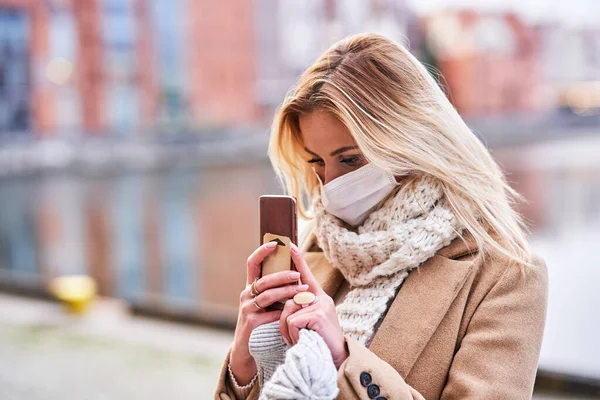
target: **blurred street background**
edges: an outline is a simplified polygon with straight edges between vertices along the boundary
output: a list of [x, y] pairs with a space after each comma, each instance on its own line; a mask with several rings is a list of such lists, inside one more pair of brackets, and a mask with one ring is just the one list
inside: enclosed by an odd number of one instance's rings
[[[549, 313], [535, 393], [536, 398], [600, 398], [600, 252], [600, 0], [0, 0], [0, 399], [210, 399], [236, 321], [238, 296], [244, 285], [246, 259], [258, 244], [258, 195], [282, 193], [266, 155], [270, 122], [276, 109], [299, 76], [329, 45], [349, 34], [368, 31], [380, 32], [405, 45], [431, 69], [461, 114], [507, 172], [509, 182], [529, 200], [518, 206], [531, 227], [533, 248], [547, 261], [550, 275]], [[50, 297], [48, 286], [53, 277], [83, 273], [94, 277], [101, 297], [84, 317], [68, 316]]]

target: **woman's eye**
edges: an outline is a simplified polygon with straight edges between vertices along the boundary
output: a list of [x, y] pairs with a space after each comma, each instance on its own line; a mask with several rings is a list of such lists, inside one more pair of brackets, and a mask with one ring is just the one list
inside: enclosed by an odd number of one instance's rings
[[352, 156], [346, 157], [340, 160], [340, 162], [344, 163], [351, 166], [355, 166], [360, 164], [362, 163], [362, 159], [359, 155], [356, 155]]
[[320, 166], [324, 166], [324, 161], [322, 159], [314, 158], [307, 161], [309, 162], [307, 163], [312, 164], [316, 164]]

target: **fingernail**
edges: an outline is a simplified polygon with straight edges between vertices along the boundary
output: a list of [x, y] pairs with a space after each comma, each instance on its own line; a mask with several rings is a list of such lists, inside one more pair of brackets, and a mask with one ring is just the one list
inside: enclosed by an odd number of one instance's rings
[[295, 253], [296, 254], [300, 253], [299, 252], [299, 250], [297, 246], [293, 243], [291, 243], [291, 251]]
[[300, 273], [296, 271], [293, 271], [288, 274], [288, 276], [289, 278], [295, 280], [293, 279], [298, 279], [300, 277]]
[[302, 292], [307, 290], [309, 286], [306, 284], [301, 284], [303, 285], [298, 285], [295, 287], [297, 292]]
[[291, 345], [290, 344], [288, 340], [284, 337], [283, 338], [283, 339], [287, 346]]
[[268, 248], [275, 248], [273, 247], [277, 246], [277, 242], [268, 242], [265, 246]]

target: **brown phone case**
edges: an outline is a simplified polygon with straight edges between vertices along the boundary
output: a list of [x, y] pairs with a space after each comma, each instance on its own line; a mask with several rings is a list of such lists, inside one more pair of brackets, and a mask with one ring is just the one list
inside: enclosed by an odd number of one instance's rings
[[[292, 243], [297, 244], [297, 223], [296, 200], [293, 196], [275, 195], [265, 195], [259, 197], [259, 222], [260, 230], [259, 243], [263, 245], [264, 235], [267, 233], [280, 236], [288, 237]], [[291, 261], [291, 269], [295, 270], [295, 267]]]
[[[297, 224], [296, 199], [290, 196], [276, 195], [264, 195], [259, 198], [259, 215], [260, 237], [260, 244], [264, 244], [268, 241], [278, 241], [277, 249], [264, 260], [261, 267], [261, 277], [268, 274], [285, 270], [286, 269], [295, 270], [294, 264], [291, 258], [289, 242], [297, 244]], [[281, 305], [274, 305], [268, 308], [273, 309], [281, 308]]]

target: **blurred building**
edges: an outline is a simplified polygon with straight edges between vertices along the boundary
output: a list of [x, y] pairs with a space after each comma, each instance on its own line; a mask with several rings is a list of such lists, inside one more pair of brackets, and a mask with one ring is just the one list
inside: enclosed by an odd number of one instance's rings
[[460, 113], [467, 117], [487, 115], [538, 111], [540, 107], [536, 97], [541, 84], [540, 45], [539, 36], [534, 27], [528, 26], [516, 14], [491, 14], [481, 13], [474, 10], [437, 12], [424, 18], [423, 23], [427, 43], [434, 58], [434, 65], [440, 70], [452, 101]]
[[[6, 92], [11, 94], [14, 99], [7, 102], [9, 110], [0, 124], [0, 131], [30, 130], [41, 136], [72, 131], [99, 132], [112, 127], [118, 122], [134, 127], [138, 119], [140, 93], [149, 90], [149, 76], [138, 69], [138, 65], [148, 65], [147, 59], [140, 63], [132, 57], [137, 48], [144, 49], [143, 43], [134, 43], [134, 16], [130, 2], [111, 1], [1, 0], [0, 5], [0, 18], [11, 23], [1, 23], [0, 45], [4, 50], [2, 76]], [[15, 76], [16, 65], [27, 65], [22, 76]], [[13, 104], [17, 102], [27, 105], [17, 112]], [[115, 113], [116, 107], [124, 107]], [[23, 120], [18, 125], [15, 120]]]
[[544, 90], [546, 105], [570, 110], [578, 115], [600, 115], [600, 25], [570, 25], [554, 23], [546, 23], [535, 26], [540, 36], [541, 49], [539, 61], [541, 65], [541, 75], [545, 85]]
[[402, 42], [407, 30], [409, 15], [403, 1], [381, 1], [292, 0], [283, 2], [234, 0], [218, 1], [114, 0], [0, 0], [0, 132], [17, 131], [34, 131], [39, 136], [76, 134], [97, 135], [129, 134], [151, 130], [189, 130], [207, 127], [265, 122], [299, 74], [330, 43], [356, 30], [379, 30]]
[[254, 57], [250, 2], [240, 1], [216, 2], [186, 2], [163, 0], [0, 0], [0, 44], [3, 52], [0, 76], [5, 82], [6, 92], [9, 96], [0, 130], [34, 130], [42, 135], [71, 131], [98, 134], [115, 131], [129, 133], [161, 126], [171, 126], [181, 129], [199, 122], [211, 124], [236, 123], [255, 120], [257, 114], [253, 95]]
[[504, 115], [544, 113], [566, 106], [579, 113], [600, 113], [600, 26], [570, 25], [558, 23], [531, 22], [512, 12], [484, 12], [474, 9], [443, 10], [425, 16], [422, 20], [422, 28], [431, 64], [439, 69], [443, 77], [441, 84], [446, 85], [450, 98], [460, 113], [468, 118], [496, 115]]
[[417, 19], [408, 7], [405, 0], [292, 0], [282, 1], [260, 0], [256, 2], [257, 62], [257, 76], [258, 102], [268, 115], [272, 115], [275, 108], [280, 104], [286, 93], [294, 84], [301, 72], [314, 61], [326, 49], [333, 43], [349, 34], [372, 31], [381, 33], [403, 44], [418, 48], [419, 38], [416, 28]]

